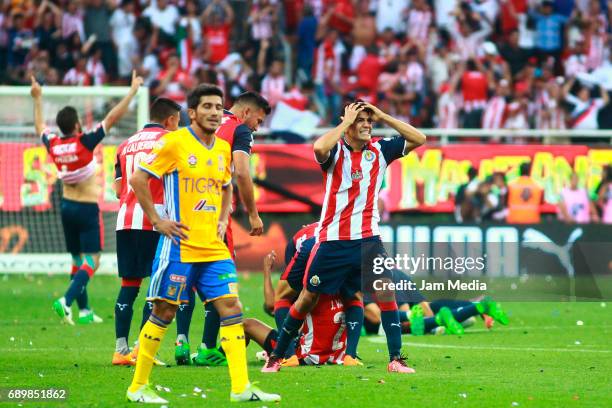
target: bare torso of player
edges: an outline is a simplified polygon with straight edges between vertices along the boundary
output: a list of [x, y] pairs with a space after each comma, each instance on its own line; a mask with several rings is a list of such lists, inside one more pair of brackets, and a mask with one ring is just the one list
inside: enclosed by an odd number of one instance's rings
[[73, 201], [91, 203], [97, 203], [99, 195], [100, 189], [99, 185], [96, 182], [96, 176], [95, 172], [92, 176], [80, 182], [72, 184], [63, 183], [63, 198]]

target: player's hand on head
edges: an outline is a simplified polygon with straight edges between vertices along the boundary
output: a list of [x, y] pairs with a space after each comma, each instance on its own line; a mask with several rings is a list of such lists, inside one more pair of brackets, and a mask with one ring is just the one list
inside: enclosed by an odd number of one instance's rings
[[385, 113], [380, 109], [374, 105], [366, 102], [364, 102], [364, 108], [366, 108], [372, 111], [373, 112], [372, 117], [373, 121], [377, 121], [381, 119]]
[[344, 115], [341, 120], [347, 124], [353, 124], [355, 121], [358, 115], [365, 107], [364, 102], [354, 102], [345, 107]]
[[162, 219], [154, 224], [155, 229], [161, 234], [170, 238], [174, 242], [172, 243], [178, 244], [177, 237], [180, 239], [189, 239], [185, 232], [189, 230], [189, 227], [179, 222], [165, 219]]
[[259, 216], [255, 215], [256, 216], [249, 216], [249, 222], [251, 227], [250, 234], [252, 236], [259, 236], [263, 234], [263, 222]]
[[138, 75], [136, 70], [133, 70], [132, 73], [131, 88], [133, 89], [137, 89], [144, 84], [144, 79], [140, 76]]
[[41, 96], [42, 94], [42, 88], [41, 86], [33, 75], [31, 75], [31, 89], [30, 93], [33, 98], [37, 98]]

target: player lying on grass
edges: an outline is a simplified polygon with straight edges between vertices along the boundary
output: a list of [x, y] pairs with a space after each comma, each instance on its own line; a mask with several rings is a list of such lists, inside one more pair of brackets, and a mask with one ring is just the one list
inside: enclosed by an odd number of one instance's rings
[[[154, 308], [139, 337], [139, 353], [132, 382], [127, 391], [127, 400], [136, 402], [168, 403], [150, 388], [149, 381], [153, 360], [179, 305], [188, 301], [188, 292], [194, 286], [212, 302], [219, 313], [221, 344], [226, 354], [231, 384], [230, 400], [238, 402], [255, 400], [264, 401], [279, 401], [281, 396], [264, 392], [249, 382], [241, 305], [238, 296], [237, 277], [234, 263], [223, 240], [231, 203], [231, 147], [227, 142], [214, 136], [223, 115], [223, 92], [216, 86], [203, 84], [195, 88], [188, 96], [188, 109], [191, 125], [165, 135], [157, 142], [152, 151], [140, 164], [138, 169], [130, 179], [130, 183], [144, 212], [161, 235], [154, 263], [147, 299], [154, 302]], [[165, 215], [169, 218], [161, 218], [155, 209], [148, 183], [150, 177], [163, 178]]]
[[[112, 365], [135, 365], [137, 348], [130, 352], [128, 339], [133, 313], [133, 305], [138, 295], [143, 278], [151, 276], [152, 266], [159, 239], [159, 234], [143, 211], [133, 190], [129, 185], [129, 179], [138, 167], [142, 159], [148, 155], [156, 142], [169, 131], [178, 130], [181, 106], [166, 98], [157, 98], [150, 107], [150, 122], [132, 136], [118, 146], [115, 167], [115, 190], [120, 202], [116, 225], [117, 261], [121, 285], [115, 305], [115, 323], [116, 345], [112, 360]], [[150, 178], [149, 187], [155, 208], [160, 215], [163, 210], [164, 190], [160, 180]], [[143, 309], [141, 328], [149, 318], [152, 307], [151, 302], [146, 302]]]
[[36, 131], [58, 170], [58, 177], [62, 182], [61, 217], [67, 250], [72, 256], [71, 282], [64, 296], [54, 301], [53, 308], [63, 322], [73, 325], [71, 306], [75, 298], [79, 308], [79, 323], [99, 323], [103, 321], [89, 307], [86, 287], [99, 265], [100, 252], [102, 248], [101, 218], [98, 205], [100, 186], [96, 179], [96, 161], [94, 157], [94, 150], [110, 130], [124, 115], [143, 81], [134, 71], [132, 75], [131, 87], [127, 94], [92, 131], [84, 131], [76, 109], [71, 106], [65, 106], [56, 114], [56, 124], [61, 133], [55, 133], [46, 128], [42, 105], [42, 88], [32, 75], [31, 80], [31, 93], [34, 103], [34, 122]]
[[[325, 195], [320, 221], [315, 233], [316, 243], [311, 252], [305, 273], [304, 287], [295, 303], [291, 307], [285, 320], [276, 346], [263, 367], [262, 372], [276, 372], [280, 370], [282, 360], [291, 341], [297, 336], [306, 316], [314, 307], [321, 294], [331, 295], [345, 291], [355, 293], [361, 290], [361, 279], [362, 269], [370, 274], [374, 258], [387, 254], [380, 239], [379, 226], [378, 196], [387, 165], [425, 143], [425, 135], [410, 125], [390, 116], [371, 104], [356, 101], [345, 108], [341, 124], [316, 140], [313, 147], [316, 159], [323, 171], [325, 187]], [[393, 291], [376, 291], [376, 299], [382, 311], [381, 318], [387, 340], [390, 361], [388, 367], [389, 372], [414, 373], [401, 354], [401, 326]], [[372, 140], [372, 126], [375, 121], [382, 122], [397, 131], [401, 137], [389, 139]], [[353, 316], [360, 308], [346, 309], [346, 321], [363, 321], [363, 316]]]
[[[345, 310], [340, 295], [322, 295], [314, 309], [308, 314], [300, 331], [299, 338], [291, 353], [291, 357], [283, 361], [282, 366], [287, 367], [302, 365], [335, 364], [344, 364], [347, 340], [347, 324], [345, 320]], [[256, 319], [248, 318], [245, 321], [245, 332], [247, 339], [252, 339], [264, 349], [263, 357], [267, 359], [267, 354], [271, 353], [275, 346], [278, 338], [278, 331]], [[264, 306], [267, 313], [274, 313], [274, 291], [271, 277], [271, 273], [277, 255], [273, 251], [265, 257], [263, 270], [264, 284]]]

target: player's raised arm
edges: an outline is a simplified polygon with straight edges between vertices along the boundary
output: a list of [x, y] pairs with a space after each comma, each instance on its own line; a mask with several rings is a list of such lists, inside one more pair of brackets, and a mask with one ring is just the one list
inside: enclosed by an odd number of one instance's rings
[[342, 121], [339, 125], [316, 140], [313, 146], [314, 153], [316, 158], [319, 163], [324, 163], [329, 157], [331, 151], [340, 139], [344, 133], [353, 123], [359, 114], [365, 107], [365, 103], [361, 102], [356, 102], [346, 106]]
[[404, 152], [405, 155], [410, 151], [422, 145], [426, 142], [426, 136], [420, 131], [411, 125], [389, 115], [373, 105], [365, 102], [365, 106], [373, 111], [372, 119], [375, 121], [379, 121], [384, 123], [397, 131], [400, 135], [407, 143]]
[[187, 226], [179, 222], [161, 218], [155, 209], [152, 196], [149, 187], [148, 181], [151, 175], [143, 170], [138, 168], [134, 172], [129, 181], [141, 207], [157, 231], [161, 234], [171, 238], [174, 243], [178, 244], [174, 237], [178, 237], [182, 239], [187, 239], [188, 237], [183, 230], [190, 230]]
[[131, 101], [137, 93], [139, 88], [143, 83], [143, 77], [137, 76], [136, 71], [132, 71], [132, 77], [131, 86], [129, 91], [127, 95], [107, 114], [104, 120], [104, 127], [106, 131], [110, 130], [125, 114]]
[[31, 95], [33, 99], [34, 107], [34, 124], [36, 133], [39, 137], [43, 131], [45, 126], [42, 109], [42, 88], [33, 75], [31, 77]]
[[264, 257], [263, 266], [263, 271], [264, 285], [263, 289], [264, 293], [264, 308], [267, 313], [273, 314], [274, 308], [274, 301], [275, 293], [274, 288], [272, 282], [271, 275], [273, 266], [276, 259], [276, 254], [274, 250], [273, 250]]

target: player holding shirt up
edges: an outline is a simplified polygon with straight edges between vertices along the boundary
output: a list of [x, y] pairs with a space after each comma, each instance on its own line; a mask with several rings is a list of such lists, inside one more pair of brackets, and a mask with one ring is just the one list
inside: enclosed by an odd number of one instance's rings
[[[266, 99], [254, 92], [249, 91], [238, 96], [230, 110], [224, 110], [222, 122], [215, 135], [231, 144], [233, 175], [240, 196], [248, 212], [251, 229], [249, 235], [258, 236], [263, 233], [263, 223], [259, 215], [255, 202], [253, 182], [250, 170], [250, 156], [253, 143], [253, 137], [252, 133], [258, 129], [271, 109]], [[194, 361], [197, 365], [218, 366], [226, 364], [225, 356], [217, 349], [216, 345], [219, 329], [219, 316], [216, 310], [210, 302], [205, 303], [205, 323], [202, 341]], [[177, 312], [177, 338], [175, 352], [175, 359], [178, 365], [191, 364], [190, 349], [188, 339], [188, 334], [195, 302], [195, 294], [190, 292], [190, 303], [181, 307]], [[235, 254], [232, 229], [232, 222], [230, 217], [226, 234], [226, 243], [233, 258]]]
[[68, 105], [57, 112], [56, 123], [62, 135], [46, 130], [42, 107], [42, 88], [32, 75], [31, 94], [34, 101], [34, 116], [35, 128], [58, 170], [58, 178], [62, 180], [63, 192], [61, 203], [61, 215], [67, 249], [72, 256], [73, 263], [71, 275], [72, 281], [64, 296], [53, 303], [53, 308], [66, 324], [74, 324], [71, 309], [72, 302], [76, 299], [79, 307], [79, 323], [102, 322], [89, 307], [87, 297], [86, 286], [98, 267], [100, 252], [102, 248], [101, 221], [98, 204], [99, 186], [96, 182], [96, 162], [94, 156], [94, 149], [102, 140], [110, 128], [115, 125], [127, 111], [129, 104], [136, 94], [144, 80], [133, 71], [131, 87], [128, 93], [91, 132], [83, 132], [76, 109]]
[[[138, 295], [143, 278], [151, 276], [153, 261], [159, 239], [159, 235], [143, 211], [129, 183], [129, 179], [139, 165], [141, 160], [148, 155], [156, 142], [169, 131], [178, 130], [181, 106], [168, 98], [157, 98], [150, 107], [150, 122], [135, 134], [126, 140], [118, 147], [115, 168], [115, 189], [120, 200], [116, 229], [118, 272], [121, 279], [121, 286], [115, 305], [115, 318], [116, 348], [112, 360], [112, 365], [135, 365], [135, 353], [130, 353], [128, 339], [133, 313], [133, 305]], [[156, 211], [161, 217], [163, 209], [163, 186], [159, 180], [153, 178], [148, 182]], [[145, 302], [141, 327], [148, 319], [152, 306], [151, 302]]]
[[[276, 345], [261, 372], [276, 372], [280, 370], [282, 357], [291, 341], [297, 334], [307, 314], [316, 304], [320, 294], [336, 294], [342, 289], [349, 292], [361, 291], [361, 268], [373, 266], [371, 260], [386, 253], [381, 241], [378, 227], [379, 213], [377, 206], [379, 193], [385, 170], [389, 164], [424, 143], [426, 136], [410, 125], [392, 117], [371, 104], [356, 101], [346, 107], [341, 124], [318, 139], [313, 146], [316, 159], [324, 173], [325, 194], [320, 221], [316, 231], [317, 242], [311, 252], [304, 280], [305, 286], [297, 300], [291, 307]], [[386, 334], [390, 360], [388, 372], [413, 373], [413, 369], [407, 366], [404, 358], [401, 354], [401, 326], [393, 291], [375, 293], [381, 312], [381, 321]], [[372, 126], [375, 121], [380, 121], [396, 130], [402, 137], [372, 141]], [[355, 321], [347, 312], [346, 320]]]
[[[139, 168], [129, 181], [143, 210], [162, 237], [158, 245], [147, 299], [154, 302], [154, 308], [139, 337], [139, 353], [132, 382], [127, 391], [127, 399], [134, 402], [167, 403], [148, 386], [154, 357], [159, 349], [168, 326], [173, 319], [179, 304], [188, 302], [188, 294], [194, 286], [215, 306], [221, 318], [221, 343], [226, 354], [231, 382], [230, 401], [280, 401], [279, 395], [265, 393], [249, 382], [241, 307], [238, 297], [237, 277], [234, 263], [223, 241], [231, 204], [231, 148], [227, 142], [215, 136], [223, 114], [223, 93], [218, 87], [204, 84], [197, 87], [188, 95], [188, 112], [192, 125], [164, 135], [157, 143], [148, 157], [140, 163]], [[161, 218], [156, 211], [148, 184], [149, 177], [163, 178], [165, 212], [168, 218]]]

